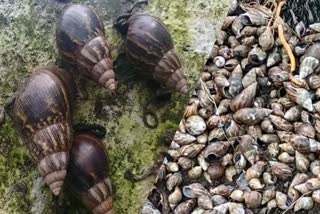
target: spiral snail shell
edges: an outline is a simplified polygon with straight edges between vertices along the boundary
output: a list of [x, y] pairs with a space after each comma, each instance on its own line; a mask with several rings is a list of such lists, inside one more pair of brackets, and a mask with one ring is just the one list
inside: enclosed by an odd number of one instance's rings
[[126, 41], [126, 52], [128, 56], [140, 69], [143, 74], [159, 82], [163, 87], [171, 92], [179, 92], [184, 94], [188, 92], [188, 84], [184, 74], [184, 70], [181, 61], [173, 44], [173, 42], [168, 30], [162, 21], [155, 17], [145, 14], [132, 15], [127, 21], [128, 27]]
[[111, 91], [115, 90], [116, 86], [114, 76], [113, 63], [111, 57], [111, 53], [110, 46], [105, 37], [104, 26], [100, 18], [96, 12], [88, 6], [77, 4], [73, 4], [66, 7], [63, 12], [57, 24], [56, 35], [56, 41], [57, 47], [62, 56], [76, 64], [80, 69], [84, 75], [98, 83], [108, 90]]
[[70, 179], [68, 180], [70, 184], [71, 192], [77, 196], [87, 208], [91, 210], [93, 214], [113, 214], [112, 206], [113, 207], [112, 191], [111, 182], [108, 176], [108, 160], [102, 143], [92, 134], [77, 134], [75, 138], [70, 156], [70, 163], [68, 171]]
[[20, 137], [26, 145], [30, 153], [38, 164], [38, 169], [41, 175], [49, 186], [54, 195], [59, 195], [63, 185], [67, 172], [67, 168], [69, 160], [69, 153], [72, 143], [71, 110], [70, 108], [71, 102], [71, 89], [72, 83], [70, 78], [57, 69], [38, 68], [20, 90], [14, 104], [14, 120], [18, 133]]

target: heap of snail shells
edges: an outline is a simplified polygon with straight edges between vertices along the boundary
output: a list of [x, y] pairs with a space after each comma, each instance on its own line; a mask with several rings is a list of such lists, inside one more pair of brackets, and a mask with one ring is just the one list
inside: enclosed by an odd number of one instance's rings
[[270, 17], [259, 10], [248, 7], [242, 15], [226, 17], [202, 74], [194, 92], [168, 152], [168, 156], [180, 166], [177, 172], [166, 171], [170, 174], [162, 181], [167, 187], [162, 197], [170, 196], [170, 206], [162, 199], [159, 203], [163, 206], [172, 207], [165, 212], [184, 213], [254, 213], [297, 212], [312, 210], [316, 204], [320, 204], [320, 164], [319, 160], [320, 144], [320, 81], [320, 45], [311, 34], [314, 30], [303, 30], [300, 25], [296, 28], [298, 32], [285, 31], [284, 36], [293, 51], [297, 65], [294, 76], [303, 85], [293, 81], [290, 72], [290, 59], [278, 36], [276, 29], [270, 24]]

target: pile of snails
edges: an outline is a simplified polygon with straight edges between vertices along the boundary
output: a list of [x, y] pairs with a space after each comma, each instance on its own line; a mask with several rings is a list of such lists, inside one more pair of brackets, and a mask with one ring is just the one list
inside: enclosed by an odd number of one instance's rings
[[[85, 206], [94, 213], [98, 214], [107, 213], [113, 213], [112, 187], [107, 168], [107, 157], [102, 143], [95, 134], [81, 133], [75, 133], [72, 123], [74, 84], [72, 74], [58, 68], [37, 68], [17, 93], [13, 108], [13, 118], [20, 138], [28, 148], [30, 154], [37, 163], [40, 174], [55, 196], [59, 196], [67, 182], [69, 191], [80, 199]], [[59, 52], [64, 59], [75, 66], [82, 75], [98, 83], [108, 91], [113, 92], [116, 88], [116, 84], [110, 46], [106, 38], [102, 21], [98, 15], [91, 7], [78, 4], [72, 4], [65, 7], [57, 23], [56, 32], [56, 41]], [[120, 27], [126, 28], [126, 52], [131, 61], [141, 68], [142, 74], [160, 83], [169, 92], [178, 92], [185, 93], [189, 90], [183, 68], [168, 31], [164, 25], [158, 18], [145, 14], [137, 14], [131, 16], [126, 20], [121, 19]]]
[[[307, 28], [300, 22], [293, 31], [282, 21], [273, 16], [273, 12], [266, 7], [258, 7], [243, 5], [242, 13], [234, 16], [227, 16], [218, 35], [209, 59], [187, 107], [182, 120], [171, 143], [166, 157], [157, 174], [155, 186], [144, 207], [143, 213], [206, 214], [236, 214], [255, 213], [255, 214], [304, 212], [311, 209], [320, 203], [320, 44], [320, 23], [312, 24]], [[285, 29], [284, 34], [277, 29], [279, 22]], [[286, 48], [293, 51], [294, 63]], [[291, 74], [293, 63], [297, 64], [296, 71]]]

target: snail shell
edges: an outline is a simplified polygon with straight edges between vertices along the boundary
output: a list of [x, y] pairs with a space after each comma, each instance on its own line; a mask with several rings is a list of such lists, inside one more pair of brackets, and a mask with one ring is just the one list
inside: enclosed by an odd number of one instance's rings
[[284, 71], [279, 67], [277, 66], [273, 66], [275, 67], [270, 68], [268, 72], [268, 76], [272, 82], [273, 82], [276, 87], [281, 87], [283, 83], [284, 82], [289, 80], [289, 76], [288, 72]]
[[231, 26], [233, 22], [236, 18], [236, 16], [227, 16], [224, 20], [224, 21], [221, 28], [222, 30], [226, 30]]
[[298, 88], [292, 85], [291, 83], [285, 82], [284, 85], [287, 93], [291, 101], [292, 101], [311, 112], [315, 111], [314, 110], [314, 108], [312, 104], [312, 99], [311, 95], [308, 90], [307, 90], [303, 88]]
[[224, 177], [225, 171], [225, 167], [219, 162], [217, 161], [212, 162], [209, 166], [207, 171], [210, 177], [210, 180], [213, 181], [214, 181], [222, 177], [223, 175]]
[[247, 57], [250, 50], [250, 47], [246, 45], [241, 44], [243, 45], [238, 45], [234, 47], [233, 52], [234, 52], [234, 56], [239, 57], [245, 58]]
[[230, 99], [225, 99], [221, 101], [218, 108], [217, 107], [216, 114], [219, 115], [229, 112], [228, 111], [230, 106], [230, 101], [231, 103]]
[[246, 37], [255, 36], [257, 32], [258, 28], [256, 27], [250, 26], [246, 26], [242, 29], [241, 34], [241, 36]]
[[300, 210], [311, 210], [313, 208], [314, 204], [314, 203], [311, 197], [301, 197], [303, 198], [299, 198], [294, 207], [294, 212], [298, 212]]
[[65, 179], [69, 160], [69, 152], [72, 142], [71, 112], [71, 88], [72, 84], [71, 79], [60, 71], [56, 69], [38, 68], [31, 76], [20, 90], [16, 99], [14, 106], [14, 119], [17, 130], [21, 139], [23, 140], [34, 159], [38, 164], [38, 169], [41, 175], [49, 186], [54, 195], [59, 195]]
[[81, 134], [76, 136], [73, 145], [70, 156], [70, 164], [69, 168], [70, 178], [70, 186], [73, 193], [80, 198], [83, 204], [95, 214], [113, 213], [112, 212], [113, 203], [111, 182], [108, 176], [108, 160], [102, 143], [97, 138], [92, 135], [86, 134]]
[[179, 203], [182, 199], [182, 193], [179, 187], [175, 187], [175, 189], [168, 197], [168, 201], [170, 205], [170, 206], [173, 210]]
[[181, 172], [177, 172], [168, 177], [168, 178], [166, 182], [166, 186], [169, 191], [173, 190], [174, 188], [182, 183], [182, 176]]
[[210, 196], [208, 195], [200, 195], [202, 196], [198, 197], [197, 204], [198, 202], [198, 206], [206, 210], [209, 210], [213, 208], [213, 201], [212, 201]]
[[84, 75], [97, 82], [109, 91], [113, 91], [116, 86], [114, 78], [113, 63], [111, 57], [110, 45], [109, 44], [105, 37], [104, 27], [100, 18], [96, 12], [88, 6], [77, 4], [73, 4], [65, 8], [57, 24], [56, 37], [56, 41], [58, 50], [65, 58], [73, 61], [80, 68]]
[[180, 214], [191, 213], [194, 208], [196, 205], [196, 200], [194, 199], [188, 199], [190, 200], [185, 200], [187, 201], [180, 203], [176, 208], [175, 207], [174, 214]]
[[268, 51], [274, 47], [274, 39], [272, 29], [271, 27], [266, 27], [266, 30], [260, 35], [259, 39], [259, 43], [262, 48], [264, 51]]
[[239, 45], [240, 45], [240, 43], [235, 36], [230, 36], [227, 38], [228, 46], [229, 44], [231, 48], [233, 48]]
[[318, 75], [312, 75], [308, 77], [307, 80], [308, 85], [310, 88], [315, 90], [316, 89], [320, 88], [320, 76]]
[[264, 63], [264, 62], [267, 58], [267, 53], [264, 51], [259, 47], [255, 47], [249, 52], [248, 57], [249, 63], [253, 64], [254, 65], [260, 65]]
[[242, 80], [242, 84], [244, 88], [246, 88], [251, 85], [255, 83], [256, 81], [257, 83], [257, 76], [256, 71], [255, 69], [251, 69], [248, 73], [245, 74]]
[[315, 138], [316, 134], [315, 127], [314, 129], [313, 125], [306, 123], [302, 123], [298, 122], [294, 124], [294, 131], [296, 134], [305, 136], [309, 138]]
[[265, 190], [263, 193], [262, 199], [262, 203], [263, 205], [267, 203], [271, 200], [275, 198], [276, 192], [273, 188], [272, 188]]
[[275, 198], [277, 206], [281, 209], [284, 210], [288, 209], [289, 205], [288, 204], [288, 196], [285, 194], [281, 192], [277, 191], [276, 194], [276, 198]]
[[313, 201], [317, 203], [318, 204], [320, 204], [320, 190], [317, 190], [312, 193], [312, 197]]
[[210, 194], [213, 195], [219, 195], [225, 197], [225, 198], [230, 196], [231, 194], [235, 189], [233, 186], [229, 185], [221, 184], [221, 185], [214, 187], [210, 188]]
[[227, 201], [223, 196], [219, 195], [213, 195], [211, 198], [212, 201], [214, 206], [220, 205], [226, 203], [227, 203]]
[[318, 33], [320, 32], [320, 23], [313, 23], [315, 24], [310, 24], [309, 27], [310, 29]]
[[274, 185], [277, 181], [277, 177], [273, 175], [268, 172], [264, 172], [263, 175], [263, 180], [265, 184], [270, 185]]
[[141, 67], [144, 72], [144, 74], [155, 80], [164, 86], [167, 90], [176, 91], [182, 93], [188, 93], [188, 85], [184, 74], [184, 70], [181, 61], [173, 44], [170, 34], [166, 27], [160, 19], [146, 14], [137, 14], [130, 17], [128, 21], [128, 29], [126, 41], [126, 53], [135, 63]]
[[284, 119], [286, 119], [286, 120], [291, 122], [298, 121], [300, 119], [302, 110], [300, 106], [294, 106], [292, 107], [286, 111], [285, 116], [284, 114]]
[[257, 38], [256, 40], [255, 36], [248, 36], [250, 37], [245, 37], [242, 39], [241, 40], [242, 45], [251, 46], [255, 45], [257, 42]]
[[277, 130], [287, 131], [291, 131], [293, 128], [292, 124], [286, 120], [278, 116], [272, 115], [270, 115], [270, 117], [271, 121]]
[[239, 189], [235, 190], [231, 193], [230, 198], [238, 202], [242, 202], [244, 201], [243, 192], [242, 190], [237, 190]]
[[271, 134], [275, 132], [275, 130], [270, 119], [264, 119], [261, 123], [261, 129], [265, 132]]
[[191, 169], [193, 165], [193, 161], [191, 159], [183, 157], [179, 157], [178, 162], [177, 162], [182, 169], [187, 170]]
[[209, 144], [204, 150], [204, 157], [209, 160], [213, 160], [218, 157], [223, 157], [227, 152], [230, 147], [230, 143], [226, 141], [219, 141]]
[[301, 63], [300, 67], [299, 76], [299, 77], [303, 79], [305, 78], [314, 72], [314, 71], [319, 65], [319, 60], [313, 57], [305, 57]]
[[269, 161], [270, 166], [273, 173], [276, 176], [280, 179], [285, 181], [290, 177], [292, 176], [292, 172], [293, 170], [286, 164], [274, 161]]
[[242, 82], [243, 72], [240, 65], [238, 65], [233, 71], [229, 79], [230, 86], [228, 91], [230, 95], [234, 97], [235, 96], [241, 92], [243, 88], [242, 86]]
[[268, 20], [265, 14], [258, 10], [253, 10], [249, 11], [240, 15], [239, 18], [241, 23], [246, 26], [250, 26], [254, 25], [256, 26], [267, 25], [268, 21]]
[[310, 164], [309, 160], [307, 159], [305, 155], [302, 154], [297, 151], [296, 150], [295, 155], [296, 169], [301, 172], [307, 172], [309, 168]]
[[256, 208], [260, 206], [261, 205], [262, 197], [261, 193], [260, 193], [256, 191], [252, 191], [248, 192], [245, 192], [244, 195], [245, 205], [246, 203], [247, 207], [252, 208]]
[[236, 17], [231, 26], [231, 29], [234, 35], [238, 38], [242, 37], [241, 36], [241, 31], [244, 26], [243, 25], [241, 22], [239, 17]]
[[234, 120], [237, 122], [242, 123], [248, 125], [254, 125], [262, 121], [263, 119], [271, 114], [272, 110], [264, 108], [241, 108], [243, 109], [239, 109], [233, 116]]
[[281, 56], [278, 52], [277, 48], [276, 48], [268, 55], [267, 62], [267, 66], [268, 68], [276, 65], [281, 62], [282, 57]]
[[183, 187], [182, 192], [183, 190], [183, 195], [188, 198], [197, 198], [202, 195], [209, 195], [209, 193], [202, 184], [198, 183], [193, 183], [189, 185]]
[[260, 138], [259, 136], [259, 140], [262, 142], [266, 144], [275, 143], [279, 143], [280, 141], [279, 137], [275, 134], [263, 134]]
[[313, 139], [310, 139], [304, 136], [300, 135], [294, 135], [291, 139], [291, 141], [296, 150], [297, 150], [302, 153], [305, 153], [316, 152], [320, 151], [320, 142], [317, 141]]
[[234, 112], [238, 111], [239, 109], [243, 109], [243, 108], [252, 106], [253, 104], [257, 89], [257, 83], [255, 82], [246, 88], [240, 93], [232, 99], [230, 105], [230, 109]]
[[312, 178], [308, 180], [304, 183], [294, 186], [294, 190], [295, 189], [302, 193], [303, 194], [305, 194], [309, 192], [310, 191], [312, 191], [320, 189], [320, 180], [317, 178]]

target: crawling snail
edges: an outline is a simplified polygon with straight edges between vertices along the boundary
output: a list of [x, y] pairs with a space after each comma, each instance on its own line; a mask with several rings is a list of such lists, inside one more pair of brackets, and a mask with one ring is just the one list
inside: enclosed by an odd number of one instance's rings
[[72, 143], [71, 110], [72, 83], [71, 78], [61, 71], [55, 68], [51, 69], [45, 68], [38, 68], [31, 76], [20, 90], [15, 100], [13, 111], [14, 121], [19, 135], [28, 148], [31, 155], [38, 162], [38, 169], [41, 175], [49, 186], [54, 195], [58, 195], [61, 191], [67, 172], [67, 168], [69, 161], [69, 153]]
[[181, 61], [173, 44], [173, 42], [169, 32], [163, 22], [158, 18], [145, 14], [138, 14], [134, 15], [120, 16], [114, 25], [122, 32], [127, 32], [125, 48], [127, 56], [139, 67], [142, 73], [148, 77], [153, 79], [160, 83], [164, 88], [170, 92], [179, 92], [184, 94], [188, 92], [188, 84], [184, 74], [184, 70]]
[[116, 86], [114, 78], [113, 64], [110, 51], [110, 46], [105, 37], [104, 26], [101, 19], [94, 10], [87, 6], [77, 4], [73, 4], [66, 7], [63, 12], [57, 24], [56, 37], [57, 48], [63, 57], [75, 63], [80, 69], [84, 75], [98, 83], [108, 90], [110, 91], [114, 91]]
[[71, 152], [70, 159], [69, 174], [70, 188], [72, 193], [79, 198], [86, 207], [91, 210], [93, 214], [111, 214], [113, 213], [112, 191], [111, 182], [108, 176], [107, 166], [108, 164], [107, 157], [102, 144], [93, 134], [77, 134], [75, 138]]

